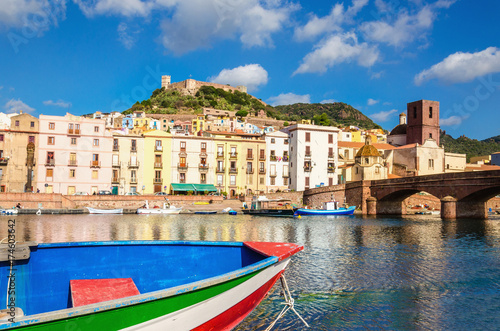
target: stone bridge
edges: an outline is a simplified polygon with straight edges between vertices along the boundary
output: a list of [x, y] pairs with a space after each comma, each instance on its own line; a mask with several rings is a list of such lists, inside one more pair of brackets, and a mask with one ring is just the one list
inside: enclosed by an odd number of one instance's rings
[[360, 206], [364, 214], [373, 215], [406, 215], [405, 199], [416, 193], [427, 192], [441, 200], [441, 215], [442, 219], [466, 218], [487, 219], [487, 201], [500, 193], [500, 170], [486, 171], [451, 173], [382, 180], [353, 182], [348, 184], [311, 189], [304, 192], [304, 202], [322, 199], [327, 201], [332, 195], [338, 200], [343, 201], [344, 196], [348, 204]]

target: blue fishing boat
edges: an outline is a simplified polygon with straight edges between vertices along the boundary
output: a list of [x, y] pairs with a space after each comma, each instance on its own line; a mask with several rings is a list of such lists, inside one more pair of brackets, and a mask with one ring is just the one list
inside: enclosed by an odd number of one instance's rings
[[11, 242], [0, 244], [0, 295], [7, 301], [7, 308], [0, 311], [0, 329], [77, 330], [230, 330], [242, 321], [260, 302], [283, 273], [293, 255], [304, 248], [300, 245], [285, 243], [152, 241], [51, 243], [46, 244]]
[[353, 215], [355, 210], [355, 206], [339, 207], [339, 202], [335, 201], [329, 201], [323, 203], [323, 209], [312, 209], [300, 208], [295, 211], [295, 216], [320, 216], [341, 215]]

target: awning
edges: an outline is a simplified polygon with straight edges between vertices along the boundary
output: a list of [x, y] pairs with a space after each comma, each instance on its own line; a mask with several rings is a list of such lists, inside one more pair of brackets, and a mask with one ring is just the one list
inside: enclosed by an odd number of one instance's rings
[[187, 192], [191, 191], [195, 193], [198, 192], [198, 193], [211, 192], [217, 192], [217, 188], [214, 185], [210, 184], [197, 184], [177, 183], [173, 183], [171, 184], [172, 188], [172, 191], [177, 192]]

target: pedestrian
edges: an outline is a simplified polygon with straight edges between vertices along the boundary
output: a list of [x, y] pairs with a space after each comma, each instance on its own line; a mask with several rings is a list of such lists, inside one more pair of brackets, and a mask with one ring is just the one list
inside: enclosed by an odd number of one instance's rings
[[38, 187], [37, 189], [37, 193], [40, 193], [40, 189]]

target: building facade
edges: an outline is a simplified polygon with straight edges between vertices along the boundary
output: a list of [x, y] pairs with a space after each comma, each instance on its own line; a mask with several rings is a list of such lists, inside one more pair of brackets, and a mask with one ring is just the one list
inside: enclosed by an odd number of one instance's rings
[[143, 181], [144, 151], [144, 138], [140, 135], [127, 135], [123, 133], [115, 132], [113, 134], [112, 174], [111, 181], [112, 190], [113, 194], [140, 193], [143, 191], [144, 182]]
[[267, 192], [272, 192], [287, 190], [290, 176], [289, 165], [289, 141], [288, 134], [278, 131], [265, 134], [267, 167], [266, 172], [266, 178]]
[[420, 100], [413, 102], [407, 104], [407, 131], [406, 144], [418, 143], [422, 146], [427, 139], [434, 139], [437, 145], [439, 146], [440, 138], [439, 113], [439, 101]]

